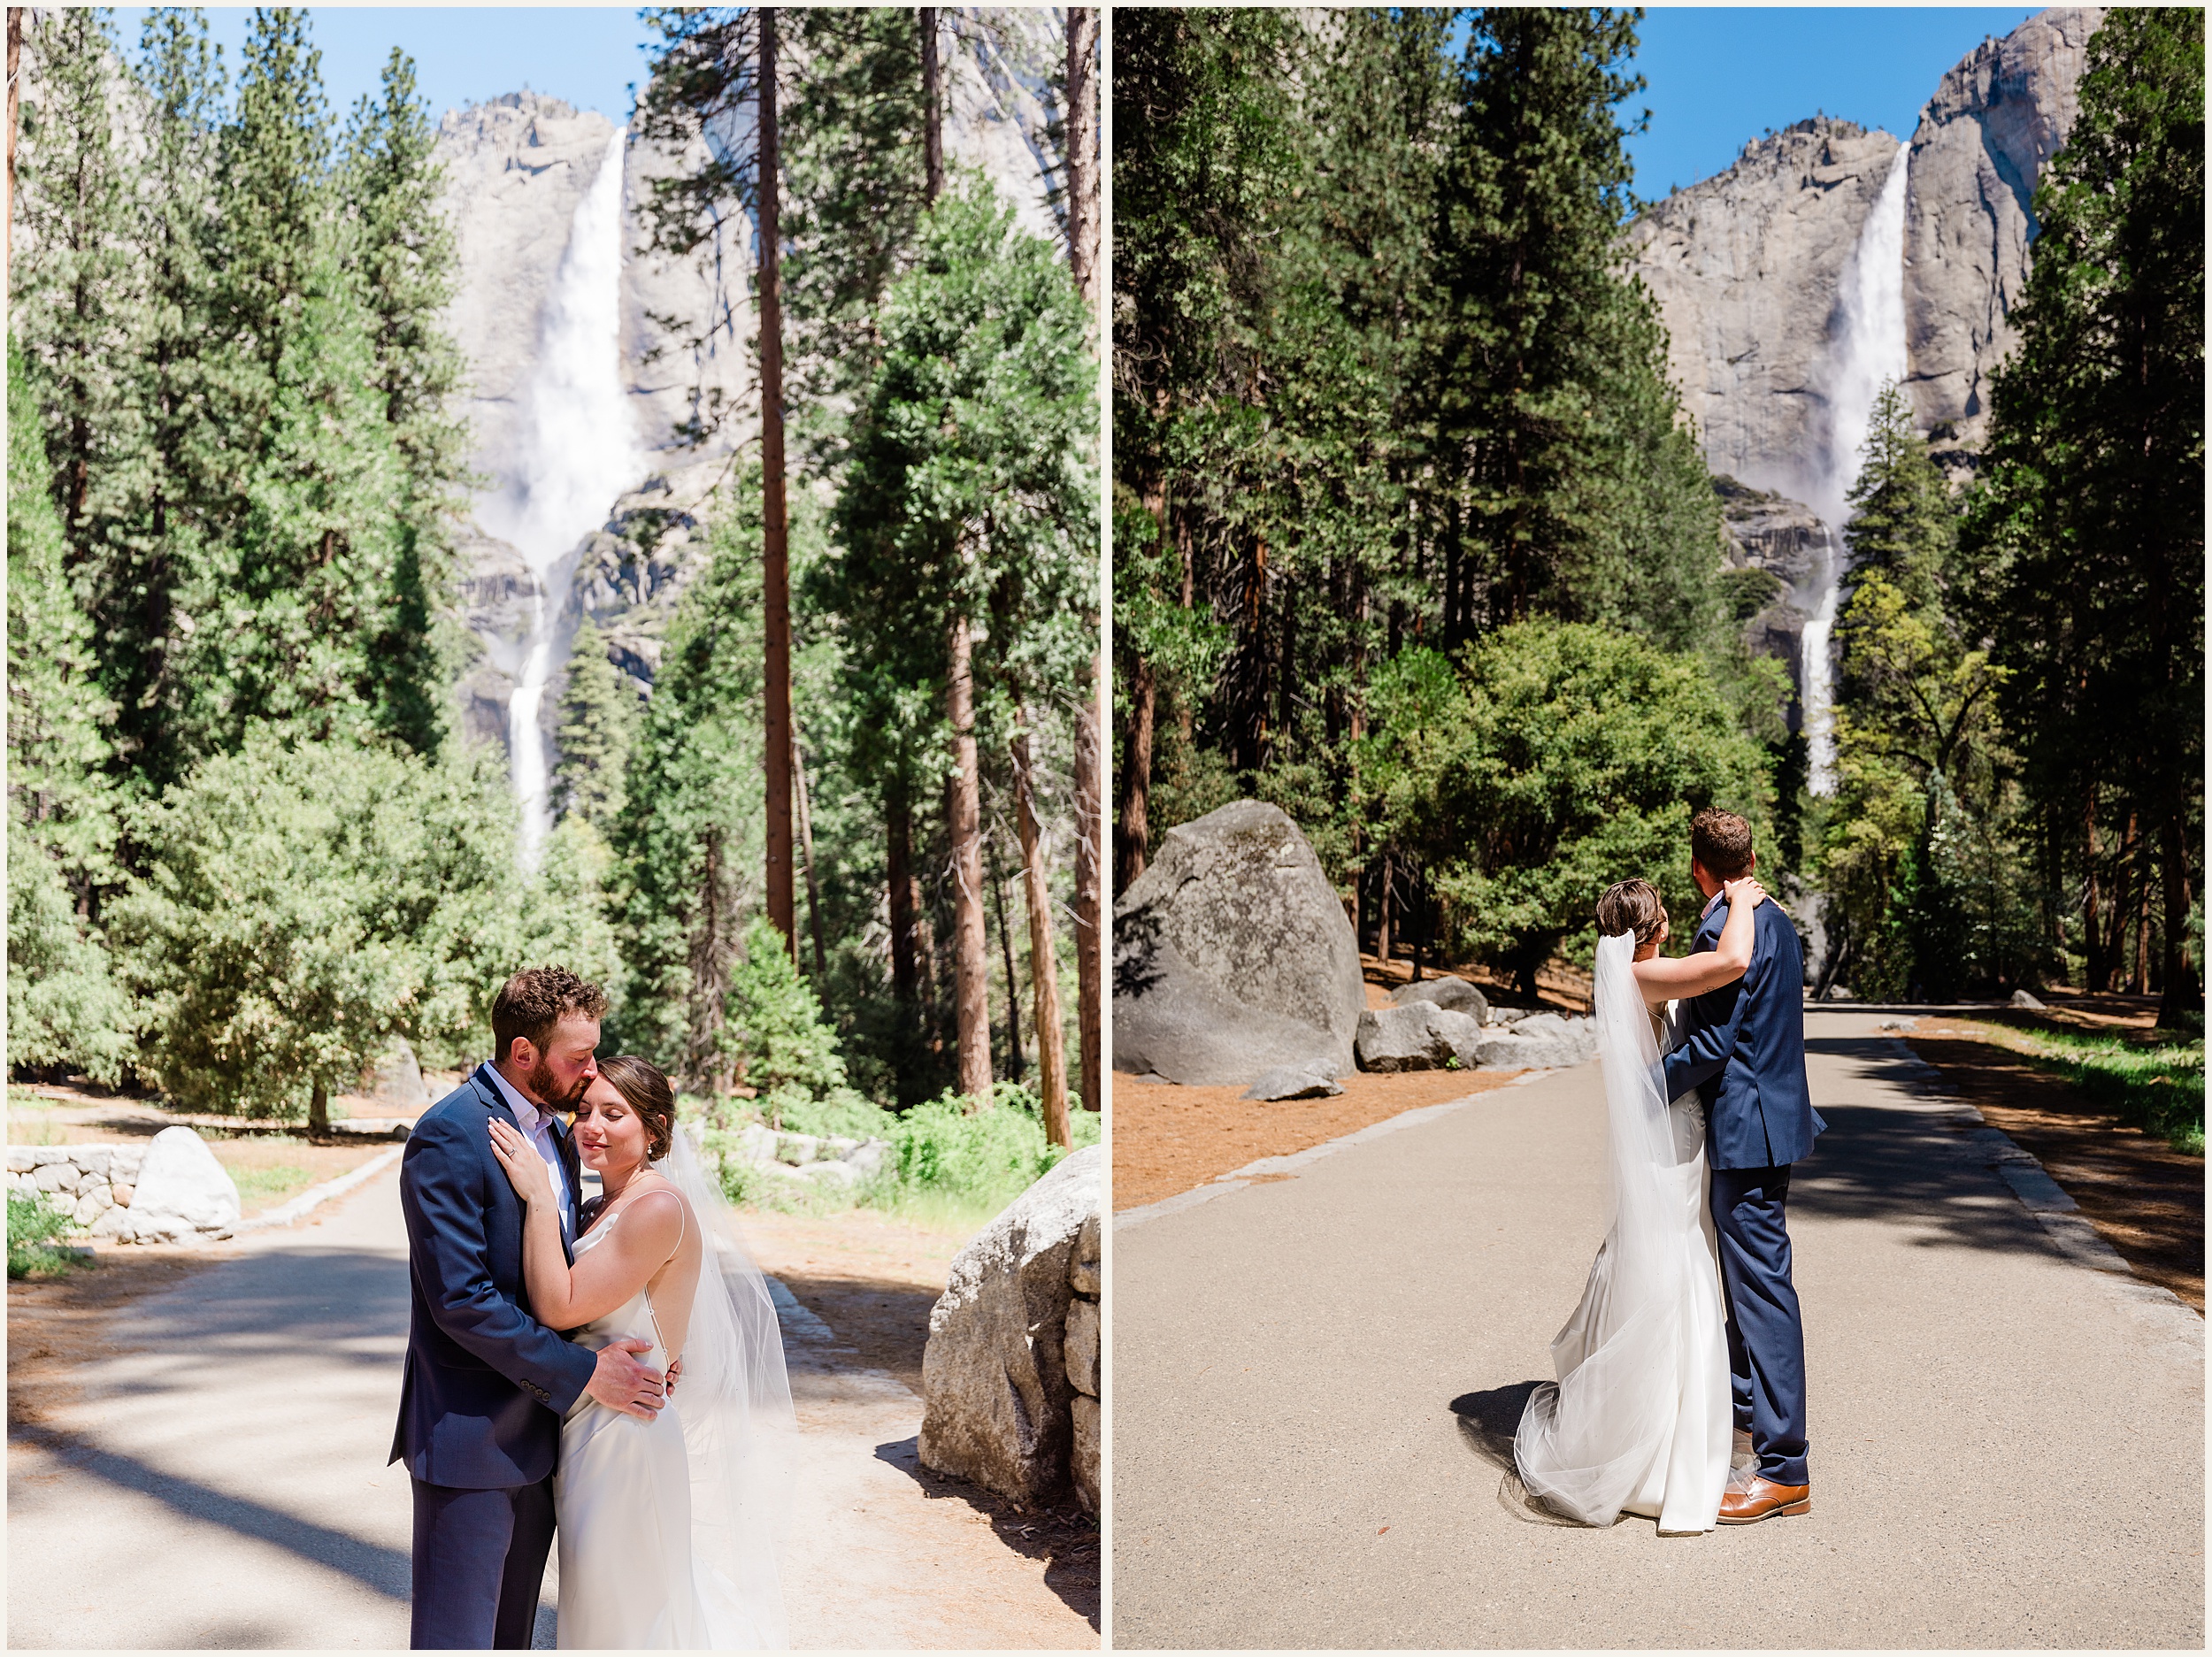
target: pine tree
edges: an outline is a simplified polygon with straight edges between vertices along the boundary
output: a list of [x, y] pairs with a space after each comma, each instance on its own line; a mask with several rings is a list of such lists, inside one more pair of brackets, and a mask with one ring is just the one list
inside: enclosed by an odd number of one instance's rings
[[1896, 383], [1887, 383], [1878, 396], [1858, 476], [1847, 497], [1853, 515], [1844, 532], [1855, 572], [1881, 574], [1916, 611], [1938, 607], [1953, 581], [1958, 520], [1947, 484], [1914, 426], [1911, 410]]
[[22, 226], [12, 273], [12, 337], [21, 340], [42, 388], [39, 425], [44, 439], [51, 489], [68, 547], [67, 573], [96, 607], [109, 583], [108, 557], [127, 510], [120, 481], [140, 440], [128, 376], [137, 346], [136, 267], [130, 250], [129, 177], [114, 131], [114, 114], [134, 91], [118, 58], [106, 9], [73, 8], [48, 12], [37, 27], [42, 96], [23, 110], [17, 213]]
[[299, 13], [257, 12], [245, 50], [234, 119], [220, 135], [208, 410], [235, 456], [228, 489], [211, 502], [198, 567], [178, 599], [180, 708], [176, 743], [186, 757], [235, 748], [254, 720], [275, 720], [319, 738], [342, 730], [405, 728], [411, 717], [384, 670], [395, 633], [404, 633], [398, 575], [406, 479], [377, 382], [378, 364], [367, 313], [346, 266], [316, 52]]
[[105, 1084], [119, 1080], [130, 1056], [130, 1009], [111, 978], [96, 926], [99, 903], [119, 878], [113, 851], [117, 827], [103, 725], [111, 711], [98, 692], [91, 625], [65, 573], [66, 543], [50, 497], [35, 376], [11, 340], [7, 560], [8, 946], [8, 1063], [85, 1072]]
[[578, 816], [605, 834], [622, 812], [626, 799], [625, 773], [639, 723], [639, 702], [624, 673], [612, 664], [596, 625], [587, 616], [579, 622], [570, 654], [565, 687], [560, 702], [557, 740], [559, 754], [553, 778], [555, 801], [563, 816]]
[[2023, 301], [2013, 314], [2022, 343], [1995, 378], [1985, 467], [1967, 515], [1965, 552], [1975, 566], [1976, 619], [2009, 676], [2003, 710], [2024, 747], [2031, 789], [2044, 804], [2047, 837], [2070, 842], [2088, 894], [2091, 954], [2096, 951], [2099, 817], [2113, 827], [2139, 813], [2156, 848], [2165, 1023], [2201, 1016], [2199, 966], [2189, 958], [2192, 904], [2200, 899], [2203, 764], [2204, 39], [2201, 11], [2125, 8], [2109, 12], [2091, 42], [2078, 119], [2036, 196], [2039, 233]]
[[98, 605], [105, 683], [117, 705], [116, 740], [119, 760], [142, 787], [180, 774], [184, 764], [173, 721], [181, 699], [174, 609], [177, 595], [199, 567], [213, 504], [227, 493], [235, 458], [222, 428], [210, 417], [208, 374], [217, 351], [211, 333], [213, 174], [225, 73], [204, 17], [166, 7], [150, 12], [142, 28], [138, 75], [147, 96], [147, 142], [134, 199], [134, 248], [146, 288], [134, 392], [146, 434], [129, 482], [129, 523], [112, 554]]
[[453, 521], [465, 469], [466, 429], [451, 405], [465, 369], [462, 354], [442, 327], [441, 316], [458, 282], [454, 234], [440, 206], [443, 173], [434, 159], [436, 130], [427, 105], [417, 96], [413, 62], [396, 47], [382, 73], [380, 96], [359, 100], [351, 118], [337, 186], [350, 216], [349, 257], [373, 329], [375, 359], [373, 380], [401, 465], [403, 487], [392, 590], [381, 633], [370, 646], [373, 697], [385, 728], [420, 753], [435, 749], [445, 725], [443, 687], [452, 678], [458, 640], [436, 641], [434, 618], [448, 608], [453, 573]]

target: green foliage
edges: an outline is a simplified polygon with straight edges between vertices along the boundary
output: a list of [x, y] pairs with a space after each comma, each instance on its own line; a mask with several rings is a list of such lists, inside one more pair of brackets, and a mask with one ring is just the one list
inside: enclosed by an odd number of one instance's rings
[[[1045, 1139], [1039, 1105], [1033, 1095], [1013, 1083], [999, 1083], [990, 1109], [972, 1111], [972, 1101], [950, 1091], [903, 1114], [892, 1133], [897, 1183], [909, 1189], [943, 1192], [979, 1200], [1009, 1201], [1069, 1153]], [[1098, 1142], [1099, 1119], [1090, 1112], [1071, 1110], [1071, 1136], [1077, 1148]]]
[[[2190, 901], [2202, 885], [2204, 249], [2204, 20], [2200, 10], [2124, 9], [2110, 12], [2091, 41], [2078, 117], [2037, 193], [2038, 234], [2028, 282], [2012, 317], [2022, 342], [1995, 377], [1985, 461], [1963, 524], [1977, 632], [1991, 638], [1993, 661], [2008, 672], [1999, 707], [2021, 746], [2050, 889], [2087, 890], [2155, 877], [2168, 1020], [2200, 1007], [2199, 968], [2185, 950]], [[2118, 963], [2109, 940], [2128, 917], [2115, 913], [2088, 939], [2092, 986], [2109, 987]], [[2132, 840], [2138, 823], [2144, 840], [2116, 868], [2108, 848]]]
[[1665, 338], [1650, 296], [1622, 272], [1629, 168], [1616, 108], [1640, 85], [1624, 70], [1635, 37], [1628, 14], [1534, 9], [1474, 13], [1463, 61], [1449, 57], [1463, 13], [1146, 9], [1116, 25], [1116, 710], [1127, 722], [1148, 693], [1156, 724], [1150, 776], [1123, 755], [1123, 787], [1148, 789], [1148, 834], [1240, 793], [1273, 801], [1298, 820], [1334, 878], [1356, 880], [1393, 842], [1369, 807], [1393, 786], [1366, 770], [1392, 761], [1361, 735], [1382, 722], [1392, 661], [1425, 649], [1449, 655], [1515, 621], [1550, 617], [1638, 635], [1696, 662], [1740, 730], [1779, 744], [1786, 693], [1775, 667], [1750, 661], [1726, 606], [1718, 502], [1665, 373]]
[[2039, 1068], [2062, 1077], [2093, 1102], [2148, 1132], [2165, 1137], [2173, 1148], [2192, 1155], [2204, 1155], [2204, 1044], [2200, 1028], [2192, 1036], [2159, 1032], [2150, 1042], [2041, 1026], [2030, 1030], [2015, 1025], [1996, 1038], [2003, 1046], [2027, 1057]]
[[1694, 915], [1701, 901], [1688, 884], [1686, 838], [1689, 816], [1709, 803], [1743, 812], [1764, 837], [1771, 798], [1764, 753], [1740, 730], [1698, 659], [1671, 656], [1633, 636], [1589, 625], [1537, 620], [1503, 627], [1465, 652], [1457, 668], [1434, 651], [1408, 650], [1378, 672], [1373, 689], [1378, 726], [1359, 750], [1375, 834], [1422, 857], [1448, 902], [1448, 926], [1457, 947], [1514, 971], [1525, 994], [1534, 994], [1536, 970], [1557, 947], [1585, 954], [1594, 946], [1594, 899], [1609, 884], [1634, 873], [1654, 882], [1678, 917]]
[[[529, 901], [514, 871], [512, 809], [497, 774], [471, 759], [440, 763], [343, 742], [286, 744], [273, 734], [257, 734], [239, 755], [218, 757], [131, 815], [130, 832], [147, 850], [147, 871], [115, 909], [111, 930], [150, 1029], [139, 1067], [188, 1109], [260, 1116], [296, 1115], [313, 1087], [342, 1091], [400, 1034], [435, 1055], [488, 1049], [486, 1021], [492, 991], [533, 954]], [[552, 905], [565, 913], [579, 905], [572, 891]]]
[[588, 616], [578, 622], [559, 708], [557, 734], [559, 757], [552, 779], [556, 803], [565, 817], [577, 817], [606, 833], [621, 812], [626, 798], [624, 775], [641, 717], [640, 700], [610, 656], [598, 629]]
[[81, 1262], [73, 1254], [53, 1246], [55, 1240], [76, 1229], [73, 1216], [57, 1207], [43, 1193], [27, 1193], [12, 1190], [7, 1193], [8, 1273], [10, 1279], [61, 1275]]

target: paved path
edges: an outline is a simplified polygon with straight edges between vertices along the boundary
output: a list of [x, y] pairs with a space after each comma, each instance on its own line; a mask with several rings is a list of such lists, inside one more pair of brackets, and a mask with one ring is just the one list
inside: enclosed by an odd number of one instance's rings
[[[403, 1468], [385, 1466], [396, 1407], [408, 1310], [404, 1238], [393, 1169], [294, 1229], [250, 1235], [230, 1259], [127, 1309], [111, 1329], [119, 1353], [81, 1371], [82, 1398], [52, 1413], [47, 1431], [12, 1438], [8, 1499], [8, 1643], [14, 1647], [78, 1649], [405, 1648], [409, 1633], [410, 1492]], [[1096, 1637], [964, 1502], [929, 1500], [909, 1471], [921, 1402], [889, 1376], [853, 1367], [831, 1331], [787, 1296], [782, 1301], [804, 1452], [784, 1559], [795, 1645], [816, 1648], [1095, 1646]], [[551, 1645], [557, 1571], [549, 1568], [537, 1645]]]
[[2001, 1168], [1876, 1014], [1808, 1011], [1810, 1082], [1831, 1130], [1793, 1186], [1792, 1227], [1809, 1348], [1812, 1513], [1696, 1538], [1661, 1538], [1641, 1519], [1602, 1531], [1540, 1523], [1504, 1499], [1502, 1454], [1532, 1385], [1549, 1376], [1548, 1343], [1575, 1303], [1601, 1230], [1603, 1104], [1594, 1063], [1500, 1091], [1208, 1201], [1118, 1224], [1114, 1238], [1113, 1638], [1118, 1647], [2202, 1647], [2204, 1641], [2203, 1323], [2164, 1292], [2083, 1262], [2096, 1256], [2030, 1213], [2036, 1180]]

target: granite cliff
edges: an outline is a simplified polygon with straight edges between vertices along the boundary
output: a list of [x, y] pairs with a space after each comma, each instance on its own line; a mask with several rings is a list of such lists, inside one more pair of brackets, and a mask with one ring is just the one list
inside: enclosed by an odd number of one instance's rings
[[[2032, 195], [2079, 109], [2077, 88], [2102, 8], [2050, 8], [1969, 52], [1935, 87], [1909, 141], [1822, 115], [1749, 143], [1730, 169], [1656, 202], [1629, 230], [1632, 266], [1653, 294], [1670, 337], [1670, 371], [1720, 484], [1732, 567], [1768, 570], [1785, 587], [1748, 625], [1755, 648], [1790, 659], [1806, 700], [1824, 700], [1825, 633], [1839, 570], [1831, 550], [1863, 429], [1866, 380], [1899, 374], [1918, 424], [1955, 477], [1969, 473], [1987, 425], [1990, 376], [2018, 339], [2008, 319], [2024, 286], [2035, 231]], [[1897, 263], [1878, 273], [1891, 297], [1874, 317], [1854, 295], [1862, 264], [1872, 257]], [[1887, 196], [1890, 224], [1880, 223], [1881, 203], [1903, 145], [1903, 192]]]

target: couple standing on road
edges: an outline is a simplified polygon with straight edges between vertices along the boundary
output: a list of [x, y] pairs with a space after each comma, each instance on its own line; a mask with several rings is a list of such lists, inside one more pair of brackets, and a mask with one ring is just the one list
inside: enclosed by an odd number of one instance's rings
[[1691, 823], [1692, 877], [1707, 900], [1690, 955], [1661, 958], [1669, 921], [1656, 889], [1640, 878], [1619, 882], [1600, 899], [1594, 1005], [1607, 1094], [1614, 1215], [1578, 1306], [1551, 1346], [1558, 1378], [1531, 1395], [1516, 1441], [1516, 1466], [1527, 1490], [1548, 1507], [1592, 1525], [1610, 1525], [1624, 1510], [1655, 1517], [1661, 1531], [1692, 1532], [1809, 1511], [1804, 1344], [1785, 1216], [1792, 1163], [1808, 1155], [1825, 1124], [1812, 1106], [1805, 1071], [1801, 947], [1793, 925], [1755, 881], [1750, 825], [1740, 816], [1708, 808]]
[[[401, 1166], [413, 1306], [393, 1461], [405, 1460], [414, 1486], [412, 1645], [415, 1649], [528, 1649], [554, 1532], [559, 1538], [561, 1648], [760, 1649], [787, 1644], [775, 1542], [787, 1504], [792, 1405], [773, 1302], [675, 1112], [672, 1091], [660, 1070], [640, 1058], [594, 1059], [606, 998], [572, 973], [549, 967], [518, 973], [499, 991], [491, 1015], [498, 1054], [416, 1124]], [[583, 1201], [582, 1166], [600, 1175], [602, 1195]]]

